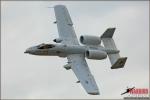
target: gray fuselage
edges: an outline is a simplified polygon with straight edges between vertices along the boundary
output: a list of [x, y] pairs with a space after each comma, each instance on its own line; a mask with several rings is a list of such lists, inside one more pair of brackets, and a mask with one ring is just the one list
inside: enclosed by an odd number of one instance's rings
[[69, 54], [85, 54], [86, 51], [90, 49], [93, 50], [95, 50], [106, 51], [104, 47], [100, 46], [94, 47], [96, 46], [91, 47], [93, 46], [87, 46], [75, 45], [71, 45], [55, 44], [39, 44], [41, 45], [31, 47], [26, 50], [25, 53], [34, 54], [32, 55], [47, 56], [56, 56], [65, 57]]

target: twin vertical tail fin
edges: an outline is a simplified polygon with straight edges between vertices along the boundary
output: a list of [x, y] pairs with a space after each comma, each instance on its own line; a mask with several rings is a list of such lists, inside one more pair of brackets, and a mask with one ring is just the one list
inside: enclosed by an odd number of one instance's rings
[[[123, 68], [127, 59], [127, 57], [120, 57], [119, 52], [116, 46], [114, 41], [112, 37], [115, 31], [115, 28], [109, 28], [103, 33], [104, 34], [100, 37], [103, 43], [105, 48], [106, 48], [106, 50], [107, 53], [112, 66], [111, 65], [111, 69]], [[117, 52], [110, 52], [111, 51], [117, 51]], [[109, 51], [109, 52], [108, 53], [107, 50]]]

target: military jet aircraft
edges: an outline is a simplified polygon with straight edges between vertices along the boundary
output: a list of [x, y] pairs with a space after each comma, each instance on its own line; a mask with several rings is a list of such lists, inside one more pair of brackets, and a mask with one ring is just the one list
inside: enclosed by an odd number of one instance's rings
[[[68, 61], [68, 63], [63, 67], [67, 70], [72, 69], [78, 79], [77, 83], [81, 83], [83, 87], [86, 91], [88, 94], [95, 95], [100, 95], [99, 90], [94, 78], [90, 71], [86, 61], [85, 58], [99, 60], [106, 59], [107, 55], [108, 55], [109, 58], [112, 66], [111, 65], [111, 69], [123, 68], [125, 64], [127, 57], [120, 57], [119, 53], [120, 51], [116, 48], [115, 43], [112, 37], [114, 33], [115, 29], [116, 28], [108, 28], [100, 37], [98, 36], [83, 35], [80, 37], [80, 41], [82, 45], [80, 45], [77, 38], [73, 27], [73, 23], [68, 12], [67, 8], [63, 5], [55, 5], [54, 8], [56, 19], [57, 20], [53, 23], [57, 24], [59, 36], [60, 37], [53, 40], [53, 41], [57, 43], [51, 44], [42, 44], [28, 48], [25, 52], [30, 54], [42, 56], [52, 56], [67, 57]], [[101, 44], [101, 40], [103, 42], [104, 46], [104, 48]]]
[[130, 88], [127, 87], [126, 91], [120, 95], [122, 95], [128, 93], [134, 89], [136, 87]]

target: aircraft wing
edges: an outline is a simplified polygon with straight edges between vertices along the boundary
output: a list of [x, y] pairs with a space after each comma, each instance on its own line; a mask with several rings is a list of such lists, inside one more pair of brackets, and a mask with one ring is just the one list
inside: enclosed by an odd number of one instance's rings
[[[86, 62], [84, 55], [80, 54], [71, 54], [73, 55], [68, 55], [67, 58], [70, 65], [71, 63], [71, 68], [84, 88], [85, 89], [87, 93], [95, 95], [98, 95], [99, 93], [98, 88], [93, 76], [90, 71]], [[56, 23], [58, 28], [59, 38], [63, 41], [60, 43], [64, 44], [71, 45], [79, 45], [79, 43], [77, 39], [77, 37], [74, 30], [72, 21], [68, 12], [67, 8], [65, 6], [61, 5], [57, 5], [53, 7], [55, 8], [54, 9], [56, 18]]]
[[55, 6], [54, 7], [55, 14], [56, 18], [56, 22], [54, 23], [56, 23], [58, 28], [59, 38], [62, 39], [62, 42], [60, 43], [65, 44], [79, 45], [76, 35], [74, 30], [72, 21], [67, 9], [64, 5], [57, 5]]
[[67, 58], [70, 65], [71, 63], [71, 68], [82, 85], [88, 94], [97, 95], [99, 94], [99, 91], [96, 83], [94, 78], [89, 69], [85, 59], [84, 55], [80, 54], [71, 54], [73, 55], [68, 55]]

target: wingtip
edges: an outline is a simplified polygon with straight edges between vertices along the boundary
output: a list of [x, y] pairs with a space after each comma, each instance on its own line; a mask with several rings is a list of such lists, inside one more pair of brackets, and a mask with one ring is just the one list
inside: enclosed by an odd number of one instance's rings
[[100, 95], [100, 93], [98, 92], [91, 92], [87, 94], [94, 95]]
[[55, 5], [54, 8], [59, 7], [67, 7], [64, 5]]

